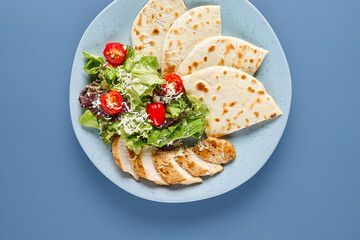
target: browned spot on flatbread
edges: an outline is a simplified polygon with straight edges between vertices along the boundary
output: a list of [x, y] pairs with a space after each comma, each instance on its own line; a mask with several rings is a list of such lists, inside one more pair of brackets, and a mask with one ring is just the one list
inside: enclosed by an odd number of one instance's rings
[[153, 15], [152, 13], [151, 18], [154, 19], [155, 17], [154, 13]]
[[[219, 76], [218, 75], [215, 76], [217, 80], [218, 78], [219, 80]], [[220, 89], [219, 87], [221, 86], [217, 87]], [[218, 90], [218, 89], [217, 88], [217, 90]]]
[[260, 90], [256, 92], [260, 95], [264, 95], [265, 93], [265, 91]]
[[261, 58], [258, 58], [256, 64], [256, 68], [258, 68], [259, 67], [262, 60]]
[[247, 90], [252, 93], [256, 92], [255, 91], [253, 88], [249, 87], [248, 86]]
[[160, 13], [157, 15], [160, 17], [162, 17], [162, 14]]
[[220, 119], [219, 118], [215, 118], [216, 123], [217, 122], [220, 122]]
[[204, 57], [204, 62], [207, 62], [207, 56]]
[[255, 55], [257, 52], [257, 50], [255, 48], [253, 52]]
[[209, 90], [204, 83], [200, 82], [199, 81], [196, 85], [196, 87], [198, 91], [202, 91], [206, 93], [210, 91]]
[[234, 45], [231, 43], [230, 43], [226, 45], [225, 54], [224, 52], [225, 56], [229, 53], [230, 53], [230, 51], [235, 49]]
[[252, 63], [254, 62], [254, 59], [251, 59], [249, 60], [251, 64]]
[[201, 97], [203, 96], [199, 97], [199, 100], [203, 101], [203, 97]]
[[189, 13], [190, 15], [194, 15], [196, 13], [194, 11], [190, 11]]
[[242, 127], [239, 125], [237, 125], [237, 128], [240, 129]]
[[223, 71], [223, 74], [226, 75], [227, 73], [227, 71]]
[[182, 45], [181, 41], [178, 39], [177, 41], [177, 45], [180, 46]]
[[198, 24], [196, 24], [192, 27], [195, 29], [198, 29]]
[[221, 24], [221, 20], [216, 20], [216, 24]]
[[163, 11], [164, 10], [163, 6], [160, 6], [160, 10]]
[[149, 44], [152, 46], [156, 45], [155, 44], [155, 42], [153, 41], [149, 41]]
[[249, 127], [249, 125], [245, 125], [245, 128]]
[[208, 21], [205, 23], [209, 25], [209, 21]]
[[220, 59], [218, 63], [219, 66], [223, 66], [224, 64], [224, 58], [220, 58]]
[[197, 63], [196, 61], [192, 63], [192, 66], [196, 68], [197, 68], [199, 64], [198, 65], [198, 61]]
[[222, 117], [223, 116], [229, 111], [227, 108], [225, 108], [222, 113]]
[[242, 110], [238, 112], [234, 118], [235, 121], [237, 119], [239, 115], [243, 113], [243, 110]]
[[274, 113], [270, 115], [270, 118], [273, 118], [277, 116], [277, 113]]
[[163, 31], [166, 32], [167, 30], [167, 28], [163, 28]]
[[252, 83], [256, 83], [256, 80], [254, 79], [251, 80]]
[[231, 120], [229, 119], [224, 119], [228, 122], [231, 122]]
[[141, 51], [144, 47], [145, 46], [141, 45], [140, 46], [139, 45], [137, 49]]
[[159, 29], [155, 28], [154, 28], [152, 32], [152, 34], [157, 35], [160, 33]]
[[217, 46], [213, 45], [209, 47], [208, 51], [209, 53], [214, 51], [216, 48], [216, 47]]
[[141, 27], [142, 25], [142, 15], [140, 12], [139, 19], [137, 25]]
[[241, 78], [242, 79], [244, 80], [248, 77], [246, 75], [242, 75]]
[[169, 49], [172, 45], [172, 40], [170, 40], [169, 43]]
[[227, 131], [230, 131], [231, 129], [231, 125], [228, 125], [227, 127]]
[[135, 28], [134, 27], [135, 34], [138, 35], [140, 34], [140, 31]]
[[257, 119], [259, 116], [259, 112], [254, 112], [254, 114], [256, 117]]
[[174, 17], [179, 17], [179, 14], [176, 10], [174, 14], [176, 16]]
[[257, 103], [261, 103], [263, 101], [259, 98], [255, 101], [257, 101]]
[[263, 114], [265, 121], [267, 118], [265, 114], [264, 114]]
[[239, 102], [236, 101], [232, 101], [234, 102], [231, 102], [230, 101], [229, 106], [232, 107], [237, 103]]
[[192, 66], [188, 66], [188, 74], [191, 74], [192, 72]]
[[199, 12], [198, 17], [202, 17], [202, 14], [200, 13]]
[[165, 73], [171, 73], [175, 72], [176, 66], [176, 65], [168, 63], [169, 62], [166, 62], [164, 70]]
[[224, 108], [228, 105], [227, 104], [225, 101], [223, 104], [223, 108]]
[[145, 35], [144, 37], [144, 35], [140, 35], [139, 38], [143, 43], [144, 40]]
[[247, 118], [245, 118], [245, 120], [248, 124], [249, 123], [249, 119]]
[[210, 11], [210, 10], [207, 6], [206, 9], [207, 13], [211, 12]]
[[[221, 85], [218, 85], [216, 89], [218, 92], [221, 88]], [[216, 76], [218, 80], [219, 77], [220, 76]]]
[[215, 101], [217, 97], [218, 96], [213, 96], [212, 100]]

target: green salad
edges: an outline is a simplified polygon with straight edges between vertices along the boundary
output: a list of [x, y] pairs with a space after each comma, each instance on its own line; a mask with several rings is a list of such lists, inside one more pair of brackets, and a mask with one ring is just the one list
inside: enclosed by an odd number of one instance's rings
[[80, 92], [79, 102], [85, 110], [84, 114], [79, 118], [79, 122], [85, 127], [99, 128], [101, 137], [106, 145], [113, 141], [116, 136], [126, 139], [126, 146], [139, 155], [142, 146], [152, 146], [160, 147], [175, 145], [185, 138], [191, 137], [198, 138], [204, 133], [206, 124], [211, 115], [208, 108], [201, 102], [193, 97], [184, 89], [181, 78], [174, 73], [163, 77], [158, 71], [159, 64], [156, 57], [150, 56], [145, 56], [140, 52], [136, 52], [129, 46], [125, 46], [119, 43], [108, 43], [104, 51], [105, 60], [101, 57], [83, 51], [83, 56], [88, 60], [84, 68], [85, 72], [91, 76], [89, 85]]

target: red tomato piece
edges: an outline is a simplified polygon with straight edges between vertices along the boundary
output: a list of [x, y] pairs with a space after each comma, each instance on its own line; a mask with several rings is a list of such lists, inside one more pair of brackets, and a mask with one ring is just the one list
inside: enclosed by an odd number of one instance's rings
[[113, 64], [109, 62], [105, 62], [103, 65], [103, 67], [110, 66], [116, 68], [121, 65], [119, 64]]
[[159, 103], [152, 103], [147, 105], [146, 109], [150, 119], [155, 126], [160, 126], [165, 120], [165, 108], [163, 104]]
[[175, 90], [173, 95], [178, 94], [184, 91], [184, 88], [182, 79], [176, 74], [169, 74], [164, 77], [164, 79], [168, 82], [165, 84], [163, 84], [162, 89], [163, 87], [163, 91], [166, 95], [168, 92], [168, 91], [172, 93], [173, 92], [172, 88], [173, 89]]
[[108, 43], [105, 48], [103, 52], [103, 53], [105, 57], [111, 64], [118, 65], [122, 63], [126, 58], [127, 52], [127, 48], [123, 44], [117, 43]]
[[117, 91], [111, 90], [101, 98], [101, 104], [104, 110], [109, 114], [114, 114], [118, 113], [122, 110], [123, 106], [122, 103], [122, 99], [121, 94]]

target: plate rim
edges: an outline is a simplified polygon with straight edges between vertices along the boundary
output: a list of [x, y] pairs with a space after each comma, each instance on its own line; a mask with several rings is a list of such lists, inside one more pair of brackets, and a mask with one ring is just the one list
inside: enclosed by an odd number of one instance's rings
[[118, 187], [127, 192], [139, 198], [148, 200], [156, 202], [167, 203], [183, 203], [192, 202], [209, 199], [214, 197], [219, 196], [233, 190], [249, 181], [252, 178], [261, 170], [271, 157], [278, 145], [286, 129], [291, 109], [292, 101], [292, 81], [291, 74], [288, 62], [285, 53], [279, 40], [275, 32], [269, 23], [266, 19], [261, 13], [252, 3], [247, 0], [242, 0], [246, 3], [260, 16], [270, 30], [271, 35], [276, 39], [275, 43], [279, 48], [281, 57], [285, 60], [286, 68], [283, 72], [286, 72], [286, 77], [290, 80], [287, 82], [289, 85], [289, 104], [287, 109], [286, 109], [288, 113], [285, 120], [278, 138], [273, 141], [276, 142], [275, 146], [272, 150], [267, 159], [259, 168], [250, 175], [248, 179], [241, 183], [237, 183], [233, 185], [229, 185], [221, 191], [211, 194], [205, 197], [198, 197], [190, 199], [167, 200], [159, 198], [140, 195], [135, 191], [131, 191], [131, 189], [127, 189], [120, 186], [114, 181], [105, 174], [90, 157], [88, 153], [84, 149], [84, 147], [79, 138], [78, 129], [75, 128], [74, 122], [79, 120], [72, 114], [71, 98], [72, 99], [71, 89], [72, 81], [76, 66], [75, 65], [75, 61], [77, 53], [83, 40], [90, 28], [105, 11], [110, 8], [117, 2], [123, 0], [114, 0], [108, 5], [104, 8], [96, 16], [90, 23], [87, 27], [82, 36], [76, 48], [75, 53], [73, 58], [73, 62], [71, 72], [69, 86], [69, 108], [71, 121], [73, 130], [80, 145], [82, 149], [88, 158], [93, 164], [107, 179]]

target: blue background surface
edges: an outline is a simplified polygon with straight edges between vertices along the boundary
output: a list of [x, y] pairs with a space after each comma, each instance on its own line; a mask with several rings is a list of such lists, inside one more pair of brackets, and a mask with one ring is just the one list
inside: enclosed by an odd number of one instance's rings
[[68, 92], [72, 62], [77, 45], [84, 31], [95, 16], [112, 1], [108, 0], [47, 1], [43, 0], [21, 1], [0, 1], [0, 65], [2, 70], [0, 99], [1, 103], [0, 186], [0, 239], [132, 239], [149, 238], [166, 239], [170, 236], [175, 239], [360, 239], [360, 126], [358, 122], [360, 115], [359, 98], [360, 80], [359, 76], [360, 34], [360, 0], [335, 0], [301, 1], [289, 0], [251, 0], [274, 28], [286, 54], [292, 75], [293, 91], [292, 107], [287, 127], [277, 148], [265, 166], [251, 179], [243, 185], [223, 195], [203, 201], [181, 204], [167, 204], [152, 202], [130, 195], [113, 184], [98, 171], [86, 156], [77, 141], [71, 125], [68, 100]]

